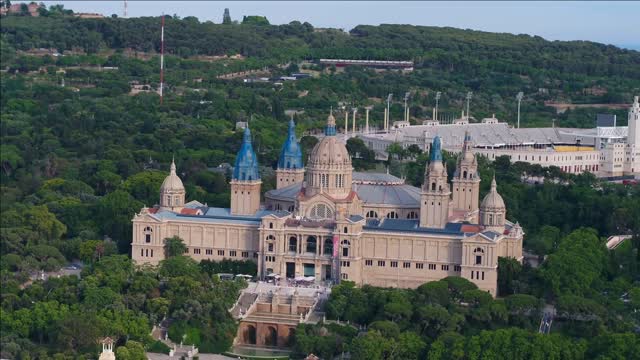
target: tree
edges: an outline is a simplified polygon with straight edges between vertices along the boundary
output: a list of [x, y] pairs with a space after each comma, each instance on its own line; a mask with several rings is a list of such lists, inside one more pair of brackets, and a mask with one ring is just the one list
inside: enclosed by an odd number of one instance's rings
[[66, 231], [66, 226], [59, 221], [54, 214], [50, 213], [46, 206], [33, 206], [25, 212], [25, 221], [32, 229], [43, 237], [46, 241], [51, 241], [59, 239]]
[[498, 260], [498, 291], [501, 296], [504, 296], [515, 293], [515, 288], [514, 283], [519, 276], [522, 270], [522, 264], [515, 259], [511, 258], [499, 257]]
[[178, 256], [182, 256], [187, 250], [186, 246], [181, 238], [177, 236], [172, 236], [174, 237], [164, 239], [164, 245], [165, 257], [168, 258]]
[[116, 348], [116, 355], [117, 359], [128, 360], [143, 360], [147, 359], [144, 348], [142, 344], [135, 341], [127, 341], [126, 345]]
[[128, 193], [122, 190], [117, 190], [103, 197], [99, 202], [97, 207], [96, 222], [101, 225], [102, 232], [108, 235], [117, 241], [119, 252], [129, 252], [131, 237], [131, 220], [134, 214], [141, 209], [142, 203], [136, 200]]
[[350, 348], [351, 354], [351, 358], [355, 360], [380, 360], [384, 359], [384, 354], [387, 349], [389, 341], [385, 338], [377, 331], [369, 331], [362, 336], [356, 337], [353, 341]]

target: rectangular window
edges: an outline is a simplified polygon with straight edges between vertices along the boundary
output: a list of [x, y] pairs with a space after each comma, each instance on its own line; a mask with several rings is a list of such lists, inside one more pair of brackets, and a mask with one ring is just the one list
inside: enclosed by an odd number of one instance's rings
[[403, 264], [403, 268], [410, 268], [410, 262], [404, 262]]
[[275, 262], [275, 256], [266, 256], [265, 258], [266, 262]]
[[253, 258], [256, 259], [258, 258], [258, 253], [256, 252], [253, 253]]
[[241, 254], [243, 258], [248, 258], [249, 256], [249, 252], [245, 251], [244, 250]]
[[350, 261], [342, 261], [341, 264], [342, 267], [350, 267]]
[[459, 272], [461, 272], [461, 266], [457, 265], [454, 265], [454, 271]]
[[367, 266], [371, 266], [373, 265], [373, 261], [371, 260], [365, 260], [365, 265]]
[[428, 268], [430, 269], [428, 270], [436, 270], [436, 265], [434, 264], [429, 264]]
[[450, 270], [449, 269], [449, 265], [442, 265], [441, 268], [441, 270], [446, 271]]
[[141, 257], [144, 256], [144, 249], [141, 249], [141, 254], [140, 255]]
[[393, 268], [397, 268], [398, 266], [398, 262], [396, 261], [391, 261], [391, 267]]
[[273, 243], [269, 243], [268, 246], [268, 250], [269, 252], [273, 252], [274, 247]]
[[193, 249], [194, 254], [199, 254], [201, 253], [201, 249]]
[[218, 256], [223, 256], [225, 255], [225, 251], [223, 250], [218, 250], [217, 252]]
[[206, 255], [211, 255], [213, 254], [213, 250], [211, 249], [206, 249], [205, 252]]
[[378, 266], [380, 267], [384, 267], [385, 265], [385, 261], [378, 261]]
[[424, 268], [424, 264], [420, 263], [416, 263], [416, 269], [422, 269]]
[[484, 277], [485, 273], [483, 270], [481, 274], [482, 276], [482, 278], [480, 279], [484, 280]]
[[153, 257], [154, 250], [152, 248], [151, 251], [151, 257]]
[[341, 279], [346, 280], [348, 279], [348, 274], [344, 273], [341, 274]]
[[237, 256], [237, 252], [235, 250], [231, 250], [229, 253], [229, 254], [231, 257], [235, 257]]

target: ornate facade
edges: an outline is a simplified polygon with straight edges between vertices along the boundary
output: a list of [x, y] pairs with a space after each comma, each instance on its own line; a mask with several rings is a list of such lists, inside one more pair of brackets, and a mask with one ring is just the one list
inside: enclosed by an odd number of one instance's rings
[[293, 122], [289, 123], [289, 132], [278, 161], [277, 188], [266, 193], [264, 203], [260, 204], [260, 178], [256, 156], [252, 148], [250, 129], [245, 129], [244, 139], [236, 161], [231, 183], [231, 209], [208, 207], [196, 201], [184, 203], [184, 188], [176, 175], [174, 163], [161, 191], [162, 196], [173, 195], [170, 204], [161, 197], [161, 204], [153, 208], [143, 208], [133, 219], [133, 257], [136, 262], [156, 264], [163, 259], [163, 239], [176, 235], [184, 240], [190, 256], [197, 260], [252, 259], [257, 262], [260, 276], [275, 273], [285, 277], [311, 276], [318, 280], [350, 280], [359, 285], [368, 284], [385, 287], [413, 287], [449, 276], [463, 276], [495, 296], [497, 289], [497, 257], [510, 257], [521, 260], [523, 232], [520, 226], [506, 220], [506, 207], [494, 178], [490, 191], [479, 206], [479, 179], [476, 160], [471, 150], [471, 139], [468, 133], [450, 186], [442, 158], [440, 137], [436, 137], [432, 143], [430, 160], [422, 188], [416, 188], [389, 174], [363, 173], [354, 172], [346, 146], [336, 138], [335, 119], [331, 114], [327, 120], [325, 135], [313, 149], [304, 168]]

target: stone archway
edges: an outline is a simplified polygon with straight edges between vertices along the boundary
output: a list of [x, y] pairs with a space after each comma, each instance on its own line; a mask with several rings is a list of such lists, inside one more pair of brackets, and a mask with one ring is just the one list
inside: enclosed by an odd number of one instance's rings
[[294, 342], [295, 336], [295, 330], [297, 330], [293, 327], [289, 327], [291, 328], [288, 328], [288, 335], [286, 338], [286, 342], [285, 346], [292, 346]]
[[274, 347], [278, 345], [278, 333], [277, 329], [273, 326], [268, 326], [266, 330], [265, 339], [265, 346], [272, 346]]
[[243, 333], [243, 343], [246, 344], [252, 345], [256, 345], [257, 341], [257, 331], [255, 326], [253, 325], [247, 325], [244, 330]]

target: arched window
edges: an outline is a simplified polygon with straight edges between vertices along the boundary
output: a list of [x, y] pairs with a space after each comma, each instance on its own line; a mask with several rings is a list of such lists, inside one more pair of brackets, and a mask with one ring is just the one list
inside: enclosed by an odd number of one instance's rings
[[151, 243], [152, 237], [152, 232], [153, 232], [151, 228], [147, 226], [144, 230], [145, 238], [145, 243]]
[[466, 169], [463, 173], [463, 178], [466, 179], [467, 177], [467, 173]]
[[327, 205], [323, 204], [318, 204], [314, 206], [313, 206], [309, 212], [309, 213], [308, 217], [312, 219], [328, 219], [333, 218], [333, 212]]
[[366, 213], [366, 218], [378, 218], [378, 216], [377, 212], [376, 212], [372, 210], [371, 210]]
[[481, 265], [482, 263], [482, 259], [484, 254], [484, 250], [480, 248], [476, 248], [474, 251], [475, 261], [475, 265]]
[[308, 253], [315, 253], [317, 248], [317, 239], [313, 236], [308, 236], [306, 242], [306, 247], [305, 251]]
[[494, 225], [494, 221], [493, 214], [488, 214], [488, 225]]
[[341, 242], [342, 248], [342, 256], [345, 257], [349, 257], [350, 242], [348, 240], [344, 240]]
[[407, 218], [408, 219], [416, 219], [418, 218], [418, 214], [414, 211], [412, 211], [408, 213]]
[[398, 214], [394, 211], [389, 212], [386, 216], [387, 218], [392, 219], [398, 219]]
[[344, 233], [348, 233], [348, 227], [345, 226], [343, 230]]
[[323, 249], [323, 255], [333, 256], [333, 242], [331, 238], [327, 238], [324, 242]]
[[294, 235], [289, 238], [289, 242], [288, 247], [290, 252], [296, 252], [297, 250], [297, 239]]
[[435, 191], [436, 189], [436, 184], [435, 182], [431, 184], [431, 190]]
[[271, 221], [269, 224], [269, 229], [273, 229], [273, 224]]

